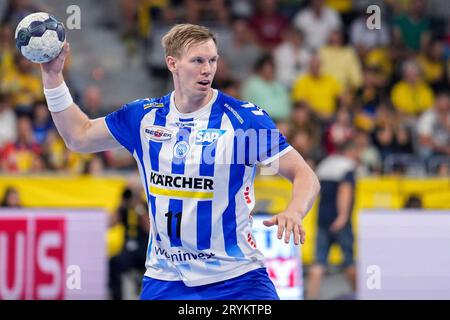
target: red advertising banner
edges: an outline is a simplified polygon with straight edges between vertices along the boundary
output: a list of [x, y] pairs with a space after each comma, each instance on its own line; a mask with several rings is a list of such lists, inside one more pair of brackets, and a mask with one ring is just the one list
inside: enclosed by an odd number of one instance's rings
[[65, 269], [66, 271], [65, 258], [65, 218], [54, 219], [44, 218], [39, 218], [35, 220], [35, 236], [32, 242], [33, 258], [32, 270], [30, 270], [34, 276], [33, 287], [33, 299], [64, 299]]
[[37, 217], [29, 219], [0, 217], [0, 299], [64, 299], [64, 280], [66, 266], [65, 261], [65, 218], [41, 218]]
[[26, 269], [28, 252], [27, 251], [27, 220], [23, 218], [11, 219], [2, 219], [0, 216], [0, 299], [26, 299]]
[[[74, 211], [12, 210], [0, 210], [0, 300], [11, 300], [30, 299], [34, 300], [89, 299], [101, 299], [105, 297], [106, 277], [106, 246], [104, 239], [106, 228], [106, 221], [103, 212], [88, 211]], [[85, 250], [87, 243], [91, 243], [90, 250]]]

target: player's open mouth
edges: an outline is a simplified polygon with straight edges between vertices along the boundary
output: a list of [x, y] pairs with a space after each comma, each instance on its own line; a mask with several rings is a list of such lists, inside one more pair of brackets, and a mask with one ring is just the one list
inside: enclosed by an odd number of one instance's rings
[[199, 84], [203, 86], [208, 86], [211, 82], [208, 80], [205, 80], [197, 82]]

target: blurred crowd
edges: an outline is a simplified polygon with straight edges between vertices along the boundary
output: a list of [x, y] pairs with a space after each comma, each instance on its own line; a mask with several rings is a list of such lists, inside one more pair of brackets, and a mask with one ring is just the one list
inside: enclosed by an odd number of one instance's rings
[[[175, 23], [186, 22], [206, 25], [218, 34], [220, 59], [214, 87], [245, 101], [250, 101], [265, 109], [276, 122], [279, 129], [314, 168], [325, 157], [336, 152], [345, 141], [353, 140], [361, 151], [359, 174], [368, 175], [391, 174], [448, 176], [450, 163], [450, 36], [449, 7], [447, 1], [431, 0], [374, 1], [328, 0], [117, 0], [117, 18], [112, 15], [100, 26], [116, 30], [124, 46], [146, 48], [142, 64], [152, 75], [169, 80], [160, 43], [160, 36]], [[48, 171], [97, 174], [108, 169], [134, 169], [133, 159], [121, 151], [91, 155], [81, 155], [68, 151], [55, 129], [43, 98], [39, 67], [25, 60], [14, 47], [14, 30], [18, 22], [29, 13], [42, 10], [29, 0], [9, 0], [4, 8], [0, 26], [0, 164], [2, 173], [36, 173]], [[102, 104], [102, 91], [96, 85], [71, 93], [90, 117], [103, 116], [120, 106], [108, 108]], [[380, 9], [378, 16], [365, 12], [369, 4], [376, 4]], [[69, 84], [71, 64], [68, 60], [65, 72]]]

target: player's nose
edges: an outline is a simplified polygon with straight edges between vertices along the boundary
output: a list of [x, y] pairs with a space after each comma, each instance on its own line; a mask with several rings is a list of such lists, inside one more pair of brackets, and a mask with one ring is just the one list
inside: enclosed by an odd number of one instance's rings
[[202, 75], [209, 75], [211, 72], [211, 67], [209, 63], [204, 63], [201, 70]]

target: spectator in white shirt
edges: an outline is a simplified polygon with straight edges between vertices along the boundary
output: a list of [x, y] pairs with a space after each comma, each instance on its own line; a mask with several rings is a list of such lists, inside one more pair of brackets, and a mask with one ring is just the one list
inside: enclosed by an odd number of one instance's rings
[[383, 47], [387, 46], [390, 42], [390, 29], [388, 25], [383, 21], [381, 22], [380, 29], [369, 29], [367, 25], [368, 14], [363, 14], [352, 22], [349, 32], [351, 44], [355, 47], [361, 57], [365, 56], [366, 53], [370, 50], [377, 47]]
[[309, 49], [317, 49], [324, 45], [332, 31], [341, 27], [342, 22], [338, 13], [332, 9], [324, 5], [324, 0], [310, 0], [310, 5], [305, 9], [300, 11], [293, 19], [293, 25], [297, 28], [302, 31], [305, 36], [305, 42]]
[[435, 155], [446, 155], [450, 156], [450, 93], [446, 92], [441, 92], [437, 97], [434, 107], [428, 110], [421, 115], [417, 124], [417, 132], [419, 136], [420, 148], [419, 152], [425, 159]]
[[284, 35], [283, 42], [274, 49], [274, 58], [276, 70], [276, 79], [280, 82], [289, 89], [290, 89], [296, 79], [308, 70], [309, 62], [312, 54], [304, 47], [303, 35], [300, 31], [293, 28], [289, 28]]
[[232, 23], [232, 33], [230, 41], [225, 43], [221, 49], [221, 55], [230, 69], [231, 72], [237, 80], [242, 81], [251, 75], [253, 66], [261, 55], [263, 53], [256, 44], [256, 38], [249, 26], [247, 20], [241, 18], [237, 18]]
[[7, 143], [14, 142], [17, 138], [17, 118], [15, 113], [12, 108], [8, 103], [6, 96], [5, 96], [0, 93], [0, 148], [3, 148]]

